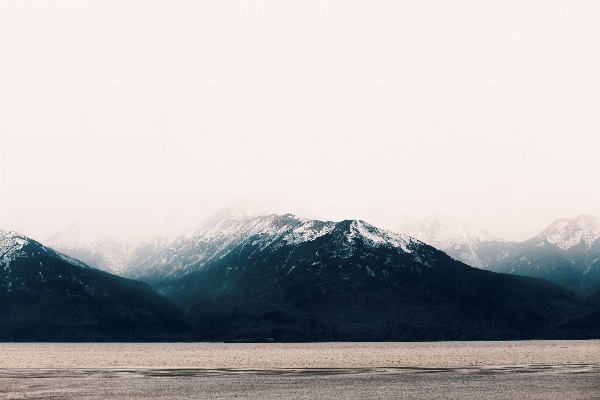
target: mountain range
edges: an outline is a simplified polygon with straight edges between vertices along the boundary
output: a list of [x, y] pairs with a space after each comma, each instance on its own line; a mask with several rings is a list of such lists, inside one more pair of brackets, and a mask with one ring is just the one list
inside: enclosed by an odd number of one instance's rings
[[[522, 242], [507, 241], [477, 226], [470, 221], [445, 214], [432, 216], [417, 222], [403, 215], [399, 214], [386, 219], [383, 215], [375, 215], [376, 226], [396, 232], [406, 234], [447, 253], [455, 259], [477, 268], [498, 272], [543, 278], [579, 293], [591, 293], [600, 280], [600, 219], [589, 215], [581, 215], [572, 219], [558, 219], [533, 238]], [[160, 229], [160, 234], [146, 237], [137, 241], [120, 238], [107, 229], [98, 229], [99, 222], [87, 217], [44, 241], [47, 245], [97, 268], [122, 276], [141, 278], [151, 275], [161, 262], [160, 257], [167, 257], [163, 250], [173, 253], [179, 252], [172, 244], [194, 235], [201, 237], [203, 231], [207, 234], [222, 226], [223, 219], [229, 221], [227, 229], [220, 231], [221, 248], [228, 245], [240, 227], [238, 222], [246, 218], [276, 214], [283, 215], [285, 207], [266, 207], [241, 201], [232, 204], [207, 218], [202, 218], [196, 214], [176, 215]], [[204, 249], [187, 261], [182, 254], [173, 257], [181, 266], [198, 258], [211, 258], [211, 250]], [[167, 269], [186, 268], [172, 263]]]
[[522, 242], [509, 242], [485, 231], [471, 223], [445, 215], [440, 215], [426, 219], [413, 228], [409, 234], [447, 253], [454, 258], [476, 267], [492, 271], [543, 278], [579, 293], [587, 293], [597, 287], [600, 281], [600, 219], [590, 215], [583, 215], [570, 219], [557, 219], [535, 237]]
[[[2, 232], [0, 259], [0, 299], [9, 306], [0, 311], [0, 340], [200, 340], [259, 341], [470, 340], [552, 338], [588, 338], [600, 336], [600, 287], [593, 286], [597, 275], [598, 220], [590, 216], [557, 221], [533, 239], [519, 243], [505, 241], [467, 222], [443, 214], [410, 225], [410, 235], [384, 230], [361, 220], [323, 221], [230, 205], [200, 222], [172, 224], [179, 227], [161, 236], [132, 242], [95, 234], [83, 220], [52, 238], [59, 251], [13, 232]], [[90, 261], [121, 274], [122, 278], [89, 266]], [[535, 277], [519, 276], [521, 270]]]
[[211, 215], [207, 216], [203, 213], [193, 208], [186, 208], [170, 214], [166, 221], [160, 224], [158, 228], [130, 233], [131, 229], [110, 215], [98, 212], [90, 212], [44, 240], [44, 244], [98, 269], [121, 276], [131, 276], [130, 270], [138, 270], [140, 265], [182, 236], [203, 226], [210, 225], [219, 215], [228, 214], [237, 218], [274, 214], [284, 214], [291, 211], [297, 215], [312, 216], [309, 212], [291, 205], [283, 203], [272, 204], [258, 203], [244, 199], [240, 199]]
[[153, 263], [143, 266], [137, 276], [182, 308], [195, 328], [194, 337], [209, 340], [255, 341], [272, 339], [277, 341], [348, 340], [448, 340], [528, 338], [560, 334], [562, 325], [578, 314], [578, 300], [573, 294], [546, 281], [494, 273], [473, 268], [453, 259], [446, 254], [409, 236], [379, 229], [363, 221], [352, 220], [329, 222], [298, 218], [291, 214], [239, 218], [223, 212], [201, 228], [182, 237], [153, 258]]

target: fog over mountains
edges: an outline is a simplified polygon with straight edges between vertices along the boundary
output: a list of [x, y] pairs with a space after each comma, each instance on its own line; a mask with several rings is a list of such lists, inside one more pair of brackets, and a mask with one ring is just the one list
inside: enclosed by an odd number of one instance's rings
[[411, 227], [406, 233], [430, 245], [446, 252], [454, 258], [474, 267], [485, 268], [488, 264], [482, 250], [489, 243], [505, 243], [506, 241], [499, 237], [491, 233], [486, 231], [467, 220], [456, 218], [447, 214], [442, 214], [429, 217]]
[[291, 211], [297, 215], [311, 216], [310, 212], [284, 204], [267, 205], [241, 200], [232, 203], [212, 216], [208, 216], [196, 209], [188, 208], [170, 213], [167, 218], [144, 229], [123, 225], [121, 221], [113, 216], [100, 212], [90, 212], [54, 234], [43, 240], [45, 244], [62, 252], [83, 261], [89, 265], [102, 270], [119, 275], [126, 275], [129, 268], [139, 265], [147, 258], [172, 243], [183, 235], [204, 225], [210, 225], [220, 214], [229, 213], [238, 218], [278, 213], [283, 214]]
[[[0, 228], [27, 234], [3, 233], [0, 261], [0, 338], [26, 340], [158, 340], [182, 336], [198, 340], [383, 340], [597, 337], [600, 282], [599, 176], [600, 42], [599, 2], [14, 2], [2, 2], [2, 117]], [[217, 210], [236, 197], [293, 202], [318, 214], [289, 207], [239, 203]], [[447, 215], [433, 215], [445, 210], [485, 226]]]

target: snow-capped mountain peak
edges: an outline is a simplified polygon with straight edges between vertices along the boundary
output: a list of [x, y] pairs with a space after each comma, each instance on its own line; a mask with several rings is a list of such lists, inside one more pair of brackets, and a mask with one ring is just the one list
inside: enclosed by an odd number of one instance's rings
[[292, 214], [273, 214], [254, 217], [237, 214], [218, 213], [199, 228], [182, 237], [166, 248], [151, 260], [147, 260], [132, 271], [132, 276], [161, 276], [176, 277], [185, 275], [213, 261], [221, 259], [230, 254], [233, 250], [250, 246], [260, 251], [273, 251], [284, 246], [298, 246], [328, 235], [327, 246], [339, 257], [346, 258], [354, 254], [359, 245], [371, 248], [396, 248], [403, 253], [411, 253], [414, 245], [420, 243], [407, 235], [395, 233], [379, 229], [363, 221], [349, 220], [338, 222], [313, 220], [299, 217]]
[[407, 253], [412, 253], [409, 244], [416, 241], [409, 236], [401, 233], [396, 233], [378, 228], [364, 221], [358, 220], [354, 220], [350, 222], [350, 226], [348, 238], [360, 238], [367, 244], [374, 246], [380, 246], [385, 245], [400, 248]]
[[547, 228], [542, 232], [538, 236], [563, 249], [567, 250], [582, 242], [588, 247], [600, 237], [600, 219], [590, 215], [579, 215], [578, 217], [571, 219], [562, 218], [555, 221]]
[[26, 237], [15, 231], [7, 231], [0, 229], [0, 254], [3, 254], [6, 250], [15, 246], [20, 246], [25, 245], [28, 239]]
[[231, 234], [241, 226], [238, 222], [260, 216], [293, 212], [297, 215], [309, 215], [302, 210], [285, 203], [271, 204], [239, 199], [207, 218], [206, 210], [197, 205], [190, 205], [174, 211], [166, 215], [158, 215], [143, 222], [122, 214], [113, 214], [105, 210], [93, 210], [85, 214], [78, 220], [45, 240], [45, 244], [96, 268], [120, 275], [127, 275], [130, 268], [135, 268], [181, 238], [206, 237], [226, 226]]
[[12, 231], [5, 231], [0, 229], [0, 261], [4, 264], [8, 264], [14, 257], [19, 256], [21, 250], [29, 241], [26, 237], [16, 232]]

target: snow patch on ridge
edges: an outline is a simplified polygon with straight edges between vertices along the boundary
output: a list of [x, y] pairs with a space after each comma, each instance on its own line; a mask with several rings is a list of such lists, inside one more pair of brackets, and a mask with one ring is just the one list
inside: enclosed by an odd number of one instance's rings
[[405, 252], [410, 253], [412, 252], [408, 246], [412, 239], [407, 235], [395, 233], [379, 229], [363, 221], [353, 221], [350, 225], [351, 235], [350, 233], [349, 238], [360, 237], [367, 243], [374, 246], [392, 245], [390, 246], [400, 248]]
[[10, 262], [20, 255], [25, 254], [20, 250], [28, 243], [29, 243], [28, 239], [16, 232], [12, 231], [7, 232], [3, 230], [0, 230], [0, 261], [5, 264], [4, 269], [9, 268]]
[[200, 227], [177, 240], [152, 260], [138, 266], [133, 276], [150, 276], [155, 275], [171, 277], [177, 277], [202, 268], [210, 262], [223, 258], [236, 249], [252, 246], [254, 253], [268, 249], [274, 250], [289, 245], [297, 245], [315, 240], [340, 229], [342, 242], [336, 242], [339, 247], [336, 251], [337, 256], [345, 258], [350, 257], [356, 248], [355, 238], [370, 247], [393, 247], [410, 254], [414, 244], [420, 243], [406, 235], [381, 230], [363, 221], [345, 221], [339, 222], [312, 220], [298, 217], [292, 214], [251, 217], [246, 214], [225, 212], [217, 214]]
[[329, 222], [323, 222], [312, 220], [301, 220], [303, 223], [299, 226], [295, 228], [288, 234], [284, 238], [288, 244], [297, 244], [314, 240], [331, 232], [335, 227], [335, 223]]

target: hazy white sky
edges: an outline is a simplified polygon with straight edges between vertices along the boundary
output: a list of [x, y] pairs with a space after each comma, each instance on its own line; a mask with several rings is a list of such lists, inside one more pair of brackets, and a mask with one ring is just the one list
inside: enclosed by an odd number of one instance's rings
[[43, 239], [89, 210], [107, 210], [130, 224], [158, 225], [165, 214], [184, 206], [208, 212], [238, 197], [288, 201], [325, 219], [366, 218], [374, 212], [421, 217], [444, 212], [469, 219], [506, 239], [521, 240], [535, 235], [556, 218], [588, 213], [600, 215], [600, 2], [117, 2], [1, 2], [1, 227]]

